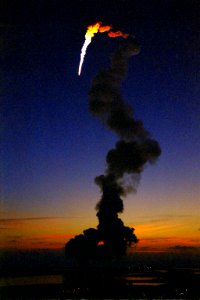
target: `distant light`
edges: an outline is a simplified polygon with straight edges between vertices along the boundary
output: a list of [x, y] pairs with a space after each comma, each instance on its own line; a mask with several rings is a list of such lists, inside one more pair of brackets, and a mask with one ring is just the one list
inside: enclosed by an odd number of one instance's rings
[[103, 240], [101, 241], [99, 241], [97, 245], [97, 246], [101, 246], [105, 244]]

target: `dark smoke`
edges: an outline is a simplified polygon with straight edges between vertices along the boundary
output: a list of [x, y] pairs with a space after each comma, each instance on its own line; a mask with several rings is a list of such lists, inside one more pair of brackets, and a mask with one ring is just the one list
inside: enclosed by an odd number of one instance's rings
[[[138, 241], [133, 228], [126, 227], [117, 214], [123, 212], [123, 202], [120, 196], [126, 196], [127, 193], [136, 189], [136, 185], [140, 175], [147, 163], [154, 163], [161, 153], [159, 143], [153, 139], [150, 134], [144, 127], [142, 122], [134, 118], [132, 109], [123, 99], [120, 91], [121, 83], [127, 72], [127, 64], [130, 57], [139, 53], [139, 48], [135, 41], [131, 39], [128, 43], [120, 47], [113, 55], [110, 68], [99, 72], [93, 80], [89, 92], [89, 106], [91, 113], [100, 118], [103, 123], [117, 134], [120, 138], [115, 147], [108, 152], [106, 159], [107, 167], [104, 174], [95, 178], [96, 184], [100, 187], [102, 194], [101, 200], [96, 206], [99, 223], [96, 229], [89, 229], [84, 231], [84, 235], [77, 236], [66, 244], [66, 255], [76, 254], [77, 249], [84, 249], [83, 258], [89, 255], [90, 257], [124, 255], [128, 246]], [[132, 179], [131, 184], [126, 182], [126, 176]], [[104, 243], [102, 246], [97, 246], [100, 241]]]

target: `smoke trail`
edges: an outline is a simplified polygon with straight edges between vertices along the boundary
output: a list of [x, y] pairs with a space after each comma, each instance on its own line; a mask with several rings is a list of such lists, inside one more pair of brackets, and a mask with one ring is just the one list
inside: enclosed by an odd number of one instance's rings
[[132, 108], [124, 102], [120, 91], [121, 83], [125, 76], [127, 71], [127, 62], [130, 57], [139, 53], [139, 48], [135, 42], [132, 39], [129, 43], [119, 48], [113, 56], [110, 69], [99, 72], [93, 80], [89, 93], [89, 103], [90, 111], [101, 119], [103, 123], [116, 133], [118, 134], [121, 139], [116, 145], [116, 147], [108, 152], [106, 160], [107, 164], [106, 174], [96, 178], [96, 182], [104, 191], [104, 184], [110, 184], [115, 185], [119, 195], [125, 195], [126, 191], [119, 181], [126, 174], [139, 174], [143, 171], [145, 164], [154, 162], [161, 152], [159, 145], [156, 141], [152, 139], [150, 134], [144, 127], [140, 120], [135, 120], [133, 115]]
[[98, 229], [105, 243], [114, 251], [117, 249], [122, 252], [127, 248], [123, 243], [127, 233], [130, 234], [131, 229], [124, 226], [122, 221], [118, 217], [118, 213], [123, 212], [123, 202], [120, 196], [124, 196], [129, 192], [135, 189], [135, 179], [127, 186], [123, 179], [127, 174], [133, 178], [139, 179], [140, 175], [147, 163], [153, 163], [161, 153], [158, 142], [153, 139], [148, 131], [144, 127], [141, 121], [135, 119], [131, 107], [124, 102], [120, 91], [121, 83], [127, 72], [127, 62], [130, 57], [139, 53], [139, 48], [133, 39], [128, 44], [124, 45], [118, 49], [112, 57], [110, 69], [99, 72], [93, 80], [89, 93], [89, 103], [90, 111], [96, 116], [100, 118], [105, 125], [116, 133], [120, 138], [115, 147], [108, 152], [106, 159], [107, 167], [104, 174], [95, 178], [95, 182], [100, 188], [102, 192], [102, 197], [100, 201], [97, 205], [97, 214], [99, 221]]
[[[102, 121], [105, 125], [119, 136], [120, 140], [116, 143], [115, 148], [111, 149], [107, 154], [106, 161], [107, 165], [105, 173], [95, 178], [95, 182], [101, 188], [102, 196], [96, 207], [99, 224], [96, 230], [92, 228], [84, 231], [84, 234], [77, 236], [66, 244], [66, 255], [73, 255], [80, 258], [80, 249], [84, 249], [82, 257], [84, 260], [88, 255], [91, 257], [97, 257], [103, 253], [103, 256], [116, 256], [125, 254], [128, 246], [138, 241], [134, 233], [134, 228], [130, 228], [124, 225], [118, 214], [123, 212], [123, 202], [120, 196], [125, 196], [130, 192], [136, 189], [136, 185], [145, 166], [149, 163], [154, 163], [161, 153], [160, 147], [157, 141], [152, 138], [150, 133], [144, 127], [142, 121], [134, 119], [132, 108], [124, 101], [120, 91], [121, 83], [127, 73], [128, 59], [140, 52], [139, 47], [134, 39], [130, 38], [129, 42], [119, 48], [112, 57], [110, 68], [99, 72], [92, 81], [91, 87], [89, 91], [89, 107], [91, 112]], [[127, 185], [127, 175], [130, 179]]]

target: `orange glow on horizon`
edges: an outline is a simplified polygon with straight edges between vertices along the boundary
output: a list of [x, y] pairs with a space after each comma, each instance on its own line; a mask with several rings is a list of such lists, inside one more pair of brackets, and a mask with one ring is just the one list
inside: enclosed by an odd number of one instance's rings
[[[76, 221], [68, 220], [64, 218], [47, 218], [32, 218], [10, 219], [2, 219], [0, 223], [1, 228], [0, 249], [45, 249], [50, 248], [54, 249], [59, 248], [63, 248], [69, 239], [73, 238], [76, 235], [82, 233], [84, 228], [88, 225]], [[150, 222], [144, 222], [137, 225], [127, 224], [131, 227], [135, 227], [135, 233], [139, 240], [139, 242], [129, 251], [134, 251], [133, 248], [137, 251], [169, 251], [169, 249], [181, 247], [189, 247], [200, 248], [199, 232], [196, 227], [197, 222], [184, 219], [180, 218], [179, 220], [175, 219], [175, 220], [165, 218], [164, 221], [161, 219]], [[98, 245], [103, 245], [103, 241], [100, 241]]]
[[178, 250], [180, 248], [186, 249], [192, 247], [190, 248], [196, 250], [200, 250], [200, 241], [197, 239], [184, 238], [174, 237], [156, 237], [154, 238], [146, 238], [139, 240], [139, 241], [135, 248], [136, 251], [139, 252], [166, 252]]
[[56, 249], [63, 248], [68, 240], [74, 237], [74, 235], [72, 234], [58, 234], [40, 235], [38, 234], [37, 236], [29, 237], [20, 237], [13, 239], [7, 238], [0, 242], [0, 249], [28, 249]]

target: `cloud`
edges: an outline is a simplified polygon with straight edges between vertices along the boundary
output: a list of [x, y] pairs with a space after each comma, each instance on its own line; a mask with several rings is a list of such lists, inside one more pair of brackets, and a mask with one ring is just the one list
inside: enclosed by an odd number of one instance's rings
[[10, 242], [9, 243], [11, 244], [15, 244], [19, 241], [17, 239], [13, 239], [8, 241]]
[[37, 241], [44, 240], [48, 240], [52, 239], [50, 240], [57, 239], [72, 238], [75, 236], [72, 234], [48, 234], [44, 235], [39, 235], [33, 238], [34, 237], [27, 237], [26, 240], [30, 240], [30, 241], [32, 240]]
[[200, 243], [199, 239], [193, 239], [185, 237], [186, 238], [177, 237], [173, 237], [167, 236], [165, 237], [153, 237], [141, 238], [138, 243], [136, 249], [138, 251], [158, 251], [158, 250], [170, 252], [176, 251], [177, 252], [184, 251], [191, 252], [195, 252], [195, 253], [200, 251]]
[[8, 237], [11, 237], [9, 238], [16, 239], [20, 239], [24, 237], [23, 235], [13, 235]]
[[177, 246], [169, 247], [169, 251], [170, 250], [181, 252], [193, 252], [197, 253], [195, 252], [200, 252], [200, 248], [199, 246], [195, 246], [179, 245], [175, 245]]
[[58, 219], [62, 219], [65, 217], [31, 217], [29, 218], [7, 218], [3, 219], [5, 218], [0, 219], [0, 224], [8, 223], [17, 222], [32, 221], [43, 220]]
[[51, 234], [41, 235], [37, 234], [36, 236], [12, 235], [6, 236], [0, 244], [0, 248], [4, 248], [9, 249], [9, 248], [20, 249], [36, 249], [59, 248], [63, 248], [66, 241], [67, 240], [74, 237], [74, 235], [72, 234]]
[[173, 219], [186, 219], [196, 217], [198, 217], [193, 215], [194, 214], [179, 214], [181, 215], [175, 214], [177, 215], [171, 214], [165, 214], [161, 215], [158, 215], [152, 219], [148, 221], [151, 222], [158, 222], [169, 221]]
[[10, 229], [17, 226], [21, 226], [25, 225], [25, 224], [30, 222], [45, 221], [64, 219], [64, 217], [32, 217], [30, 218], [4, 218], [0, 219], [0, 230]]
[[55, 248], [59, 245], [64, 247], [65, 241], [75, 236], [71, 234], [63, 234], [64, 226], [65, 226], [64, 222], [65, 218], [63, 217], [43, 217], [21, 218], [8, 218], [0, 219], [1, 236], [0, 243], [0, 248], [11, 248], [20, 249], [43, 248]]
[[166, 234], [166, 232], [171, 232], [177, 229], [182, 227], [182, 224], [169, 224], [171, 223], [166, 224], [166, 222], [160, 222], [162, 221], [158, 222], [139, 223], [136, 225], [135, 225], [137, 232], [139, 235], [140, 236], [144, 235], [143, 236], [147, 237], [147, 235], [152, 234], [157, 236], [159, 235]]

